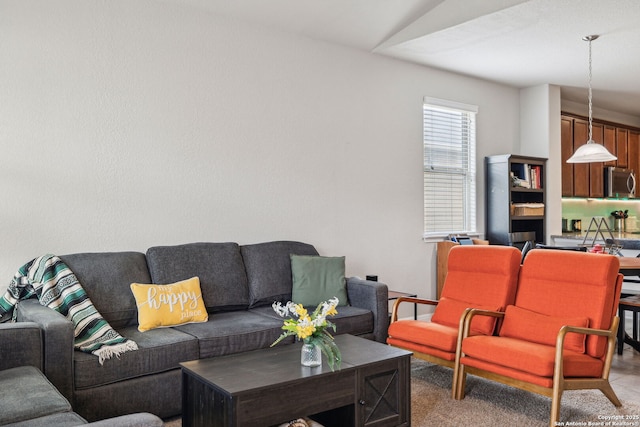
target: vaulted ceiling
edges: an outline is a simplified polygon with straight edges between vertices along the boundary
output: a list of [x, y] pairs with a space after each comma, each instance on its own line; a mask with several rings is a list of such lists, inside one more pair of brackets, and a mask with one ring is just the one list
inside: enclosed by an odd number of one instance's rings
[[593, 102], [596, 107], [640, 117], [640, 0], [232, 0], [158, 0], [182, 4], [264, 26], [437, 68], [519, 87], [529, 87], [547, 83], [560, 86], [563, 99], [586, 104], [588, 71], [588, 43], [582, 40], [585, 35], [597, 34], [601, 37], [593, 43]]

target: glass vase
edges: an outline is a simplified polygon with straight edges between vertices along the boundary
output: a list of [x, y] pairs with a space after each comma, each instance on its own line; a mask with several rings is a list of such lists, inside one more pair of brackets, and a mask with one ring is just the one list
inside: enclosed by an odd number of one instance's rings
[[314, 367], [322, 365], [322, 353], [320, 347], [315, 344], [303, 343], [301, 351], [301, 363], [303, 366]]

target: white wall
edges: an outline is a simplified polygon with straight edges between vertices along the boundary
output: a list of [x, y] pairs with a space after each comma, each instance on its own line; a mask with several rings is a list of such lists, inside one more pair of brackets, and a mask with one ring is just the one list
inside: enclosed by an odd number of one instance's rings
[[288, 238], [312, 243], [324, 255], [346, 255], [348, 275], [376, 274], [393, 289], [415, 292], [424, 297], [435, 296], [435, 245], [422, 242], [422, 99], [425, 95], [478, 105], [478, 225], [484, 229], [484, 156], [510, 152], [519, 136], [519, 95], [516, 89], [438, 71], [363, 52], [226, 19], [186, 6], [179, 7], [149, 0], [73, 1], [1, 0], [0, 5], [0, 201], [0, 287], [5, 286], [20, 265], [41, 254], [132, 250], [144, 252], [148, 247], [200, 241], [235, 241], [241, 244]]
[[518, 152], [523, 155], [541, 157], [547, 159], [545, 176], [546, 188], [545, 192], [546, 200], [545, 212], [546, 216], [546, 243], [551, 244], [551, 234], [561, 234], [562, 225], [561, 182], [562, 177], [561, 162], [561, 147], [560, 110], [561, 100], [560, 87], [547, 84], [527, 88], [520, 90], [520, 147]]

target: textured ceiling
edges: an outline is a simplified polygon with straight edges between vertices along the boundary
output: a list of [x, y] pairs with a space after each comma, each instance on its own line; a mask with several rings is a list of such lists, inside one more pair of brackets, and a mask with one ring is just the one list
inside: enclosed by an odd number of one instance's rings
[[593, 42], [593, 80], [594, 106], [640, 117], [640, 0], [267, 0], [159, 0], [165, 2], [186, 5], [248, 22], [360, 49], [409, 61], [518, 87], [528, 87], [547, 83], [561, 86], [563, 99], [585, 103], [587, 95], [588, 45], [581, 37], [591, 34], [599, 34], [600, 38]]

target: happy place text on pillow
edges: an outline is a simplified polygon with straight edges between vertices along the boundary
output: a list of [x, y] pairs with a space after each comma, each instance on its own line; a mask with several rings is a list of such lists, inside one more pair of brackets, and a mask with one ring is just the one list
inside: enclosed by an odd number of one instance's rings
[[183, 317], [188, 315], [199, 314], [192, 311], [185, 312], [185, 307], [192, 310], [197, 308], [197, 303], [200, 296], [194, 292], [188, 291], [175, 292], [169, 288], [163, 291], [158, 289], [157, 287], [149, 287], [147, 295], [147, 300], [149, 307], [158, 310], [163, 305], [169, 306], [170, 312], [173, 312], [173, 307], [179, 304]]

